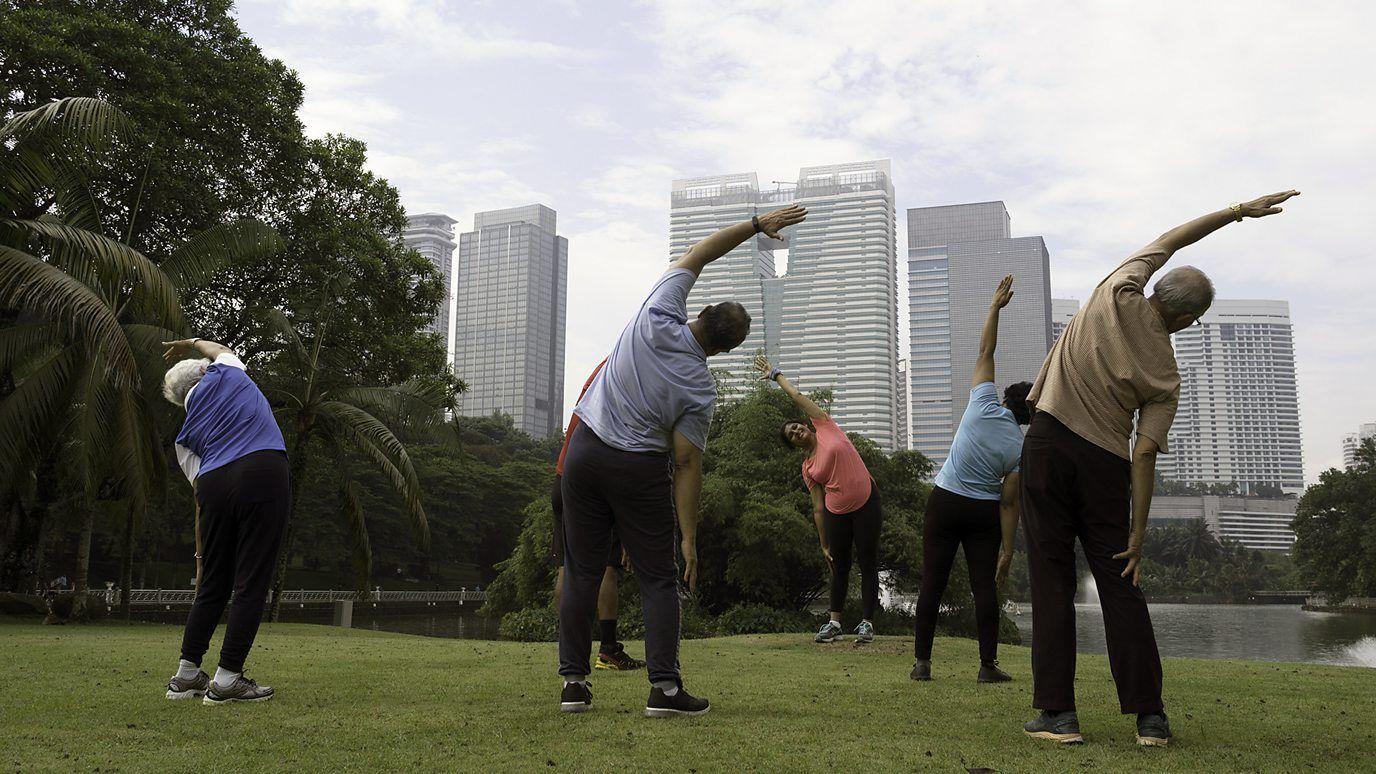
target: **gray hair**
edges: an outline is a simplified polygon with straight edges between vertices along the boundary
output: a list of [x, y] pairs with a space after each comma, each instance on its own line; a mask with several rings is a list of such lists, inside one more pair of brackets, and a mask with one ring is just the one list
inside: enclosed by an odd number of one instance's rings
[[210, 359], [185, 359], [173, 365], [165, 374], [162, 391], [165, 398], [176, 406], [184, 406], [185, 399], [192, 387], [199, 383], [211, 363]]
[[1204, 314], [1210, 307], [1214, 298], [1215, 290], [1212, 282], [1201, 270], [1192, 266], [1182, 266], [1171, 270], [1158, 280], [1154, 287], [1154, 294], [1166, 308], [1173, 312], [1198, 316]]

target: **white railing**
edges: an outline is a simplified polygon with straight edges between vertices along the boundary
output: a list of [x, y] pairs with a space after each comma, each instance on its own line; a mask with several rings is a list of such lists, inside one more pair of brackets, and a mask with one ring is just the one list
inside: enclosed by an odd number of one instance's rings
[[[386, 591], [378, 588], [361, 596], [356, 591], [288, 589], [283, 591], [282, 600], [283, 604], [330, 604], [337, 601], [374, 602], [457, 602], [461, 604], [469, 602], [485, 602], [486, 591], [462, 589], [455, 591]], [[194, 589], [131, 589], [129, 603], [133, 606], [164, 606], [192, 604], [196, 593]], [[89, 592], [113, 607], [120, 602], [120, 589], [109, 588], [105, 590], [93, 590]]]

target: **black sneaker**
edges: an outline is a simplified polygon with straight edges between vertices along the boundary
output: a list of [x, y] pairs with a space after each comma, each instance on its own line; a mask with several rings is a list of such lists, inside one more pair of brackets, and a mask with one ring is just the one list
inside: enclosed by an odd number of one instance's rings
[[210, 677], [203, 671], [198, 670], [194, 677], [185, 679], [174, 676], [169, 682], [167, 686], [166, 698], [170, 700], [197, 698], [203, 697], [206, 693], [210, 683]]
[[592, 696], [589, 682], [569, 682], [564, 685], [561, 696], [560, 711], [574, 713], [585, 712], [592, 709]]
[[273, 688], [269, 686], [260, 686], [253, 680], [245, 677], [241, 674], [231, 685], [225, 688], [218, 687], [212, 680], [203, 699], [203, 703], [207, 705], [219, 705], [237, 702], [257, 702], [271, 700], [275, 693]]
[[990, 662], [982, 662], [977, 677], [977, 683], [998, 683], [1012, 681], [1012, 677], [998, 667], [998, 661], [992, 661]]
[[1044, 711], [1034, 720], [1024, 724], [1025, 733], [1034, 738], [1051, 740], [1063, 744], [1082, 744], [1084, 740], [1080, 732], [1077, 715], [1074, 710], [1057, 713]]
[[1168, 746], [1172, 735], [1167, 717], [1164, 712], [1159, 713], [1139, 714], [1137, 720], [1137, 743], [1142, 746]]
[[599, 652], [594, 668], [599, 670], [628, 671], [643, 669], [646, 665], [645, 661], [633, 657], [626, 653], [624, 647], [618, 641], [614, 652]]
[[918, 681], [928, 681], [932, 680], [931, 671], [931, 661], [927, 660], [917, 659], [910, 674], [910, 679]]
[[644, 713], [645, 717], [661, 717], [696, 716], [705, 714], [710, 710], [709, 700], [694, 697], [690, 695], [680, 686], [678, 691], [672, 696], [667, 696], [662, 689], [655, 687], [651, 689]]

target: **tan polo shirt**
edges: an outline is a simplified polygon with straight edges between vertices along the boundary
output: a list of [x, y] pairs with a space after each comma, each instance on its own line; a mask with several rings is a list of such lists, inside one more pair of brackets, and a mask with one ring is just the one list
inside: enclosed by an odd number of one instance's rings
[[1137, 432], [1155, 441], [1163, 453], [1167, 452], [1167, 434], [1175, 416], [1179, 395], [1180, 379], [1171, 341], [1163, 322], [1144, 294], [1149, 279], [1171, 256], [1157, 245], [1150, 245], [1133, 254], [1097, 286], [1085, 306], [1074, 316], [1049, 354], [1027, 399], [1038, 411], [1046, 411], [1079, 436], [1123, 458], [1130, 459], [1129, 442], [1133, 431], [1134, 415], [1138, 413]]

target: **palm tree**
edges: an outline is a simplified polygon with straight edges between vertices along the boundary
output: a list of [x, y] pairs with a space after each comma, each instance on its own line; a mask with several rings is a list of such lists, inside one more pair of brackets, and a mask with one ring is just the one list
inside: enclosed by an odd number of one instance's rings
[[186, 328], [175, 287], [204, 277], [224, 262], [279, 245], [275, 233], [256, 221], [239, 221], [210, 229], [189, 240], [159, 265], [132, 247], [140, 197], [127, 206], [127, 222], [115, 223], [102, 211], [88, 182], [97, 169], [96, 158], [128, 128], [125, 116], [102, 99], [64, 98], [12, 117], [0, 130], [0, 310], [12, 310], [11, 321], [0, 326], [0, 372], [14, 388], [0, 403], [0, 492], [17, 492], [42, 460], [58, 454], [82, 495], [82, 529], [75, 580], [79, 592], [88, 588], [89, 554], [97, 500], [127, 500], [123, 578], [127, 604], [132, 525], [163, 478], [162, 446], [151, 411], [152, 389], [161, 373], [156, 343]]
[[[293, 548], [293, 533], [308, 464], [316, 454], [324, 457], [336, 472], [338, 507], [351, 535], [355, 588], [361, 596], [367, 592], [372, 570], [371, 548], [356, 480], [349, 472], [360, 462], [382, 473], [405, 506], [416, 544], [423, 550], [429, 550], [429, 528], [420, 498], [420, 485], [408, 453], [398, 434], [436, 436], [445, 425], [444, 411], [453, 407], [453, 398], [442, 385], [413, 381], [385, 387], [358, 387], [340, 376], [342, 353], [327, 346], [331, 318], [349, 281], [338, 277], [329, 281], [316, 308], [296, 321], [278, 309], [265, 311], [285, 362], [272, 370], [284, 376], [277, 383], [269, 382], [265, 390], [288, 440], [292, 482], [290, 511], [277, 563], [271, 610], [272, 621], [278, 618], [286, 571]], [[304, 337], [297, 323], [311, 331]]]

